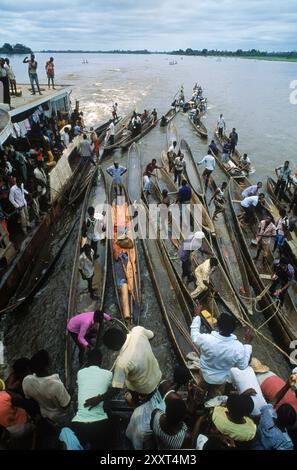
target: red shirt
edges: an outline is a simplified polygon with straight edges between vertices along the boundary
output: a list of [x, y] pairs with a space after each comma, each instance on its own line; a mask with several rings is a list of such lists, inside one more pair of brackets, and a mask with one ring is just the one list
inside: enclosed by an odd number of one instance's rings
[[19, 424], [24, 424], [28, 422], [28, 416], [25, 410], [21, 408], [13, 406], [10, 394], [4, 391], [0, 391], [0, 425], [6, 428], [12, 426]]
[[[274, 376], [269, 377], [263, 381], [261, 385], [261, 389], [263, 394], [265, 398], [268, 402], [272, 402], [277, 394], [285, 385], [285, 381], [276, 375], [272, 375]], [[283, 398], [279, 401], [275, 407], [276, 411], [282, 404], [290, 404], [294, 408], [297, 414], [297, 398], [290, 388]]]

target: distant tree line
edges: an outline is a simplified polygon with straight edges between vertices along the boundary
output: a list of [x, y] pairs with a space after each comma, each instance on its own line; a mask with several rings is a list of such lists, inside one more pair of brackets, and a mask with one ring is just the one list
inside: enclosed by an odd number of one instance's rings
[[221, 50], [213, 49], [209, 50], [205, 48], [200, 50], [188, 48], [184, 50], [182, 49], [171, 51], [150, 51], [146, 49], [138, 50], [122, 50], [118, 49], [112, 50], [55, 50], [43, 50], [39, 52], [46, 53], [89, 53], [112, 54], [158, 54], [196, 56], [214, 56], [237, 57], [274, 57], [290, 59], [297, 58], [297, 51], [281, 52], [272, 52], [262, 51], [255, 49], [246, 50], [238, 49], [235, 51]]
[[293, 58], [297, 58], [297, 51], [283, 52], [272, 52], [262, 51], [255, 49], [251, 49], [246, 51], [241, 49], [237, 49], [236, 51], [231, 51], [223, 50], [223, 51], [215, 49], [210, 50], [206, 49], [198, 50], [188, 48], [185, 50], [181, 49], [174, 51], [168, 52], [168, 54], [177, 55], [200, 56], [213, 56], [246, 57], [251, 57], [255, 56], [260, 57], [274, 57]]
[[32, 50], [28, 47], [18, 43], [14, 45], [12, 45], [8, 43], [4, 43], [2, 47], [0, 49], [0, 54], [6, 55], [17, 54], [28, 54], [32, 53]]

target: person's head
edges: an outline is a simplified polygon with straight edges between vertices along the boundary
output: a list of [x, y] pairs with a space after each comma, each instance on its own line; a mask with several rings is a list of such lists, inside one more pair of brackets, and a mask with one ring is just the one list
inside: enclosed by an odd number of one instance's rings
[[285, 430], [288, 426], [292, 426], [295, 424], [296, 420], [296, 412], [294, 408], [289, 404], [285, 403], [280, 406], [277, 411], [277, 423], [279, 427], [283, 430]]
[[64, 132], [68, 134], [69, 134], [70, 131], [68, 127], [65, 127]]
[[227, 187], [227, 182], [223, 182], [221, 186], [222, 189], [226, 189]]
[[187, 184], [187, 182], [184, 178], [182, 181], [182, 185], [184, 188]]
[[243, 394], [239, 395], [233, 394], [228, 397], [227, 401], [226, 406], [228, 410], [230, 419], [236, 421], [241, 421], [245, 416], [249, 416], [252, 412], [254, 408], [254, 403], [252, 397]]
[[280, 260], [279, 265], [281, 269], [286, 270], [288, 266], [289, 262], [287, 258], [283, 257], [281, 257]]
[[30, 57], [33, 62], [35, 59], [35, 55], [33, 54], [31, 54]]
[[286, 216], [287, 213], [285, 208], [280, 208], [279, 210], [279, 214], [282, 218]]
[[179, 395], [175, 393], [171, 393], [168, 397], [166, 401], [166, 412], [165, 410], [167, 420], [169, 425], [175, 426], [182, 422], [185, 418], [187, 410], [187, 409], [186, 405], [182, 399]]
[[20, 188], [21, 188], [23, 181], [22, 183], [22, 179], [17, 177], [15, 181], [16, 181], [16, 185]]
[[162, 197], [164, 198], [168, 196], [168, 190], [167, 189], [163, 189], [162, 192]]
[[101, 310], [95, 310], [94, 312], [93, 319], [94, 323], [102, 323], [103, 321], [104, 316], [103, 315], [103, 311]]
[[257, 183], [257, 188], [260, 189], [261, 189], [263, 185], [261, 181], [260, 181], [258, 182]]
[[224, 117], [223, 116], [223, 114], [220, 114], [220, 118]]
[[243, 159], [246, 160], [248, 156], [247, 153], [244, 153], [243, 155]]
[[94, 216], [95, 210], [93, 206], [89, 206], [91, 207], [88, 207], [87, 211], [89, 216], [92, 217]]
[[233, 127], [232, 132], [235, 132], [236, 130], [236, 128], [234, 128]]
[[211, 155], [212, 154], [211, 149], [208, 149], [208, 153], [207, 151], [208, 155]]
[[117, 169], [119, 166], [119, 164], [116, 160], [114, 163], [114, 167]]
[[285, 161], [284, 163], [284, 167], [287, 168], [289, 167], [289, 161]]
[[50, 57], [50, 62], [53, 62], [54, 60], [54, 58], [52, 57]]
[[155, 158], [153, 159], [152, 160], [152, 164], [155, 165], [157, 164], [155, 163], [157, 163]]
[[86, 366], [100, 366], [102, 361], [102, 355], [100, 351], [96, 349], [95, 349], [88, 352], [87, 357]]
[[265, 194], [264, 193], [260, 193], [259, 196], [259, 202], [264, 202], [265, 200]]
[[83, 248], [84, 253], [88, 256], [92, 255], [91, 254], [91, 246], [89, 244], [85, 244]]
[[104, 345], [108, 348], [114, 351], [119, 351], [122, 347], [126, 341], [127, 333], [117, 328], [109, 328], [103, 335], [102, 340]]
[[10, 60], [7, 58], [5, 58], [5, 61], [7, 65], [10, 65]]
[[273, 220], [273, 218], [269, 215], [265, 217], [266, 226], [267, 225], [269, 225]]
[[213, 436], [211, 435], [205, 443], [202, 449], [203, 451], [208, 450], [228, 450], [228, 446], [226, 442], [224, 441], [222, 437], [218, 436]]
[[181, 154], [179, 155], [181, 160], [185, 159], [184, 158], [184, 154], [183, 153], [179, 153]]
[[191, 379], [191, 375], [189, 369], [184, 366], [181, 366], [179, 365], [175, 367], [173, 373], [173, 377], [174, 383], [178, 385], [179, 386], [186, 385], [189, 381]]
[[217, 258], [212, 257], [211, 259], [210, 257], [210, 267], [213, 268], [217, 266], [218, 265], [218, 261]]
[[176, 147], [177, 145], [177, 141], [173, 141], [173, 147]]
[[83, 139], [86, 140], [87, 139], [87, 135], [85, 134], [83, 134]]
[[223, 336], [229, 336], [235, 331], [236, 327], [236, 322], [234, 316], [226, 312], [223, 312], [218, 319], [218, 324], [217, 322], [219, 333]]
[[21, 358], [17, 359], [14, 363], [12, 367], [13, 375], [14, 373], [15, 378], [20, 379], [22, 379], [27, 375], [31, 373], [31, 360], [25, 357]]
[[30, 363], [32, 372], [36, 374], [37, 376], [41, 376], [47, 373], [50, 363], [50, 358], [48, 352], [45, 350], [40, 350], [32, 357]]
[[214, 145], [215, 144], [214, 140], [211, 140], [211, 145]]

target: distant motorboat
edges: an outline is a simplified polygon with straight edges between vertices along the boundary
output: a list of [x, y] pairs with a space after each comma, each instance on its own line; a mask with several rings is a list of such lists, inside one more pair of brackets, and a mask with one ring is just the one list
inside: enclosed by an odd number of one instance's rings
[[171, 61], [170, 60], [169, 65], [176, 65], [177, 63], [177, 61]]

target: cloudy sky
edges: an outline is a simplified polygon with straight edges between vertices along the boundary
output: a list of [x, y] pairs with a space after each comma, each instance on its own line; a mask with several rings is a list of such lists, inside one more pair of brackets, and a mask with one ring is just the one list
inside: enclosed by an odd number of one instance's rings
[[13, 44], [19, 41], [35, 50], [50, 49], [132, 49], [169, 50], [190, 47], [196, 49], [207, 48], [230, 49], [230, 50], [255, 48], [263, 50], [297, 50], [297, 0], [114, 0], [32, 0], [0, 0], [0, 43], [8, 42]]

